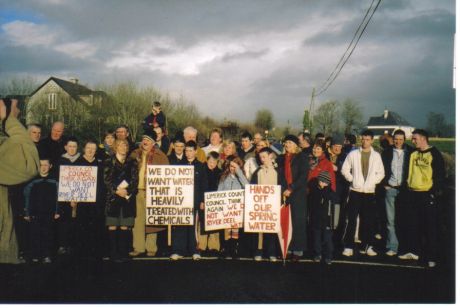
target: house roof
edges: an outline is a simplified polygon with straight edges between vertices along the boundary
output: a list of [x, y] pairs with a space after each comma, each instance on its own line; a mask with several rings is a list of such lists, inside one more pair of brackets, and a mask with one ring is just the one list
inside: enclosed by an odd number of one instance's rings
[[367, 126], [411, 126], [408, 122], [396, 113], [391, 111], [388, 111], [388, 115], [386, 118], [384, 117], [385, 113], [380, 116], [374, 117], [370, 117]]
[[368, 129], [371, 130], [374, 134], [374, 136], [381, 136], [385, 134], [385, 132], [391, 135], [392, 135], [394, 129], [383, 129], [380, 128], [376, 129]]
[[79, 100], [79, 95], [83, 95], [100, 94], [99, 91], [94, 91], [82, 85], [72, 82], [64, 80], [55, 77], [51, 77], [47, 80], [33, 92], [29, 95], [32, 96], [37, 92], [45, 85], [50, 81], [52, 80], [57, 84], [66, 92], [73, 98], [76, 100]]

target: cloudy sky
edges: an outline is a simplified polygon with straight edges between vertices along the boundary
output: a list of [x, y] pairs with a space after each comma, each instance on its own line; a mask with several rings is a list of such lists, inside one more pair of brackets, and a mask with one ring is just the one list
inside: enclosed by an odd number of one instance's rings
[[[132, 80], [144, 85], [151, 85], [175, 95], [182, 95], [196, 104], [203, 113], [221, 119], [225, 117], [247, 121], [254, 119], [255, 113], [260, 108], [272, 109], [277, 125], [300, 125], [303, 111], [309, 103], [313, 87], [318, 87], [326, 80], [347, 47], [372, 0], [327, 0], [254, 0], [248, 1], [202, 0], [167, 1], [17, 0], [0, 0], [0, 78], [31, 76], [42, 82], [52, 75], [65, 79], [77, 76], [83, 84], [92, 85]], [[449, 122], [454, 122], [455, 93], [452, 87], [453, 47], [455, 27], [455, 1], [437, 0], [383, 0], [352, 56], [337, 79], [328, 90], [316, 99], [318, 103], [333, 99], [341, 101], [350, 98], [360, 101], [365, 117], [382, 114], [385, 107], [397, 112], [414, 125], [425, 125], [427, 113], [431, 111], [443, 113]]]

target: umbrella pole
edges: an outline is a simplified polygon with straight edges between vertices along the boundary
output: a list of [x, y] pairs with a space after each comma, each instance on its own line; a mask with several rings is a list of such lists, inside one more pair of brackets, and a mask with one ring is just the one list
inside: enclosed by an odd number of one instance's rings
[[258, 249], [261, 250], [263, 249], [263, 233], [258, 233]]

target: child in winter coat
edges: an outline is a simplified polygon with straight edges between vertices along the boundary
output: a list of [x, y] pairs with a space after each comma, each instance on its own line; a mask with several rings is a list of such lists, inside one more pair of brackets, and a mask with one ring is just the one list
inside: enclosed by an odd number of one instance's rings
[[41, 258], [43, 263], [51, 263], [51, 259], [54, 242], [53, 229], [54, 231], [54, 220], [59, 219], [57, 198], [58, 186], [58, 182], [49, 176], [51, 165], [49, 159], [40, 159], [40, 172], [38, 176], [27, 185], [24, 190], [25, 204], [25, 214], [24, 219], [30, 223], [30, 232], [31, 254], [32, 262], [37, 263]]
[[[260, 159], [261, 164], [255, 171], [252, 176], [251, 180], [251, 184], [274, 185], [278, 185], [279, 182], [277, 170], [274, 165], [274, 154], [272, 149], [268, 147], [264, 147], [258, 151], [258, 155]], [[277, 254], [277, 234], [271, 233], [263, 234], [263, 241], [266, 252], [271, 262], [277, 262], [276, 252]], [[259, 246], [258, 240], [259, 236], [255, 237], [255, 250], [254, 261], [261, 261], [262, 259], [263, 250], [258, 248]]]
[[[244, 189], [245, 185], [249, 184], [242, 170], [243, 165], [243, 161], [237, 156], [228, 156], [224, 164], [224, 171], [221, 177], [218, 187], [218, 191], [235, 190]], [[230, 229], [225, 229], [222, 244], [223, 248], [223, 252], [226, 259], [231, 259], [237, 256], [238, 252], [238, 248], [239, 228], [232, 228]]]
[[320, 262], [323, 255], [326, 264], [330, 265], [332, 261], [333, 245], [332, 237], [334, 218], [334, 205], [337, 201], [336, 193], [331, 188], [331, 177], [329, 171], [321, 171], [317, 178], [317, 185], [312, 186], [310, 192], [311, 218], [311, 222], [313, 230], [315, 262]]

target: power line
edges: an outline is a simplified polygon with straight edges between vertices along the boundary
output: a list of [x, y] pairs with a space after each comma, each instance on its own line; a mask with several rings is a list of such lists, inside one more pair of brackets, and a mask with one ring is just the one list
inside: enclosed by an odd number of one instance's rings
[[[373, 0], [366, 13], [364, 17], [356, 31], [349, 45], [334, 69], [325, 82], [321, 85], [320, 89], [317, 94], [313, 95], [316, 97], [322, 94], [328, 89], [338, 76], [342, 70], [344, 66], [351, 56], [363, 34], [381, 2], [381, 0], [378, 1], [371, 14], [369, 18], [367, 18], [371, 9], [375, 1]], [[362, 26], [367, 19], [367, 21], [363, 28]], [[348, 52], [353, 44], [353, 46], [350, 52]], [[358, 36], [356, 40], [355, 42], [356, 36]]]

